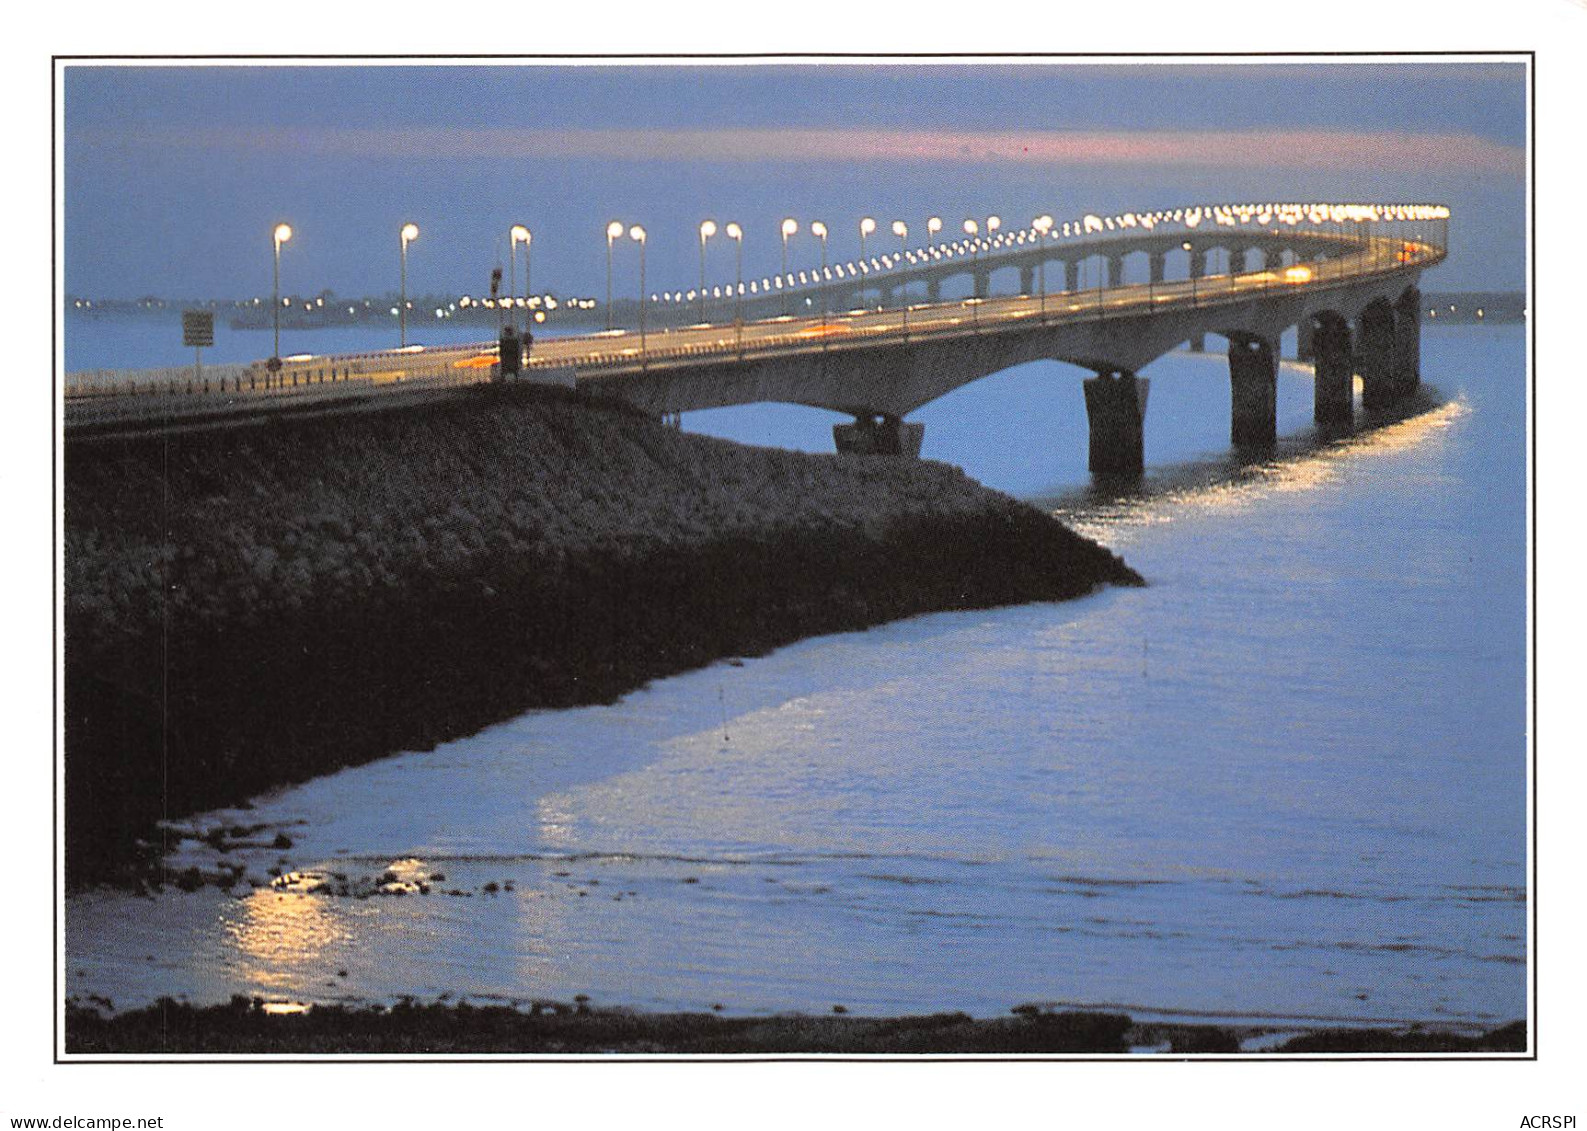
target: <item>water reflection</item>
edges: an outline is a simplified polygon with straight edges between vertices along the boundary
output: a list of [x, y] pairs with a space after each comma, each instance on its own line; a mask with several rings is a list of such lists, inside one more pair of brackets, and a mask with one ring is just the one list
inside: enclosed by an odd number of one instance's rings
[[242, 900], [229, 904], [222, 913], [226, 931], [233, 944], [241, 978], [246, 984], [268, 990], [301, 989], [307, 970], [322, 965], [329, 952], [351, 939], [351, 934], [325, 896], [290, 890], [261, 887]]
[[1426, 387], [1419, 395], [1395, 409], [1363, 416], [1358, 430], [1343, 438], [1315, 430], [1283, 440], [1273, 452], [1258, 456], [1233, 450], [1221, 458], [1150, 470], [1144, 478], [1095, 477], [1086, 489], [1041, 497], [1033, 501], [1083, 534], [1118, 549], [1124, 528], [1174, 521], [1169, 511], [1234, 514], [1244, 512], [1267, 496], [1315, 490], [1334, 480], [1347, 462], [1366, 455], [1396, 453], [1429, 444], [1471, 409], [1463, 396], [1447, 401]]

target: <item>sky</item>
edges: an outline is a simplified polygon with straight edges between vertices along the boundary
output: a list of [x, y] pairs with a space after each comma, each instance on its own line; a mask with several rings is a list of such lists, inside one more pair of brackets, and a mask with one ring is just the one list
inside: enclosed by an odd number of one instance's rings
[[[1057, 217], [1240, 201], [1403, 201], [1448, 203], [1453, 210], [1451, 259], [1424, 280], [1424, 289], [1513, 289], [1525, 285], [1526, 69], [1521, 62], [1434, 62], [1088, 63], [697, 62], [684, 65], [346, 62], [321, 65], [107, 65], [66, 61], [62, 67], [64, 266], [66, 292], [96, 298], [240, 298], [270, 294], [273, 226], [287, 221], [295, 233], [282, 252], [282, 293], [395, 294], [403, 223], [421, 228], [409, 251], [409, 293], [484, 293], [492, 267], [505, 262], [508, 228], [531, 228], [534, 288], [600, 297], [605, 291], [606, 224], [615, 219], [647, 228], [647, 290], [686, 289], [699, 281], [699, 222], [741, 223], [747, 278], [779, 268], [783, 217], [801, 221], [788, 253], [795, 269], [820, 262], [809, 222], [826, 222], [834, 261], [857, 253], [859, 218], [873, 215], [883, 233], [899, 218], [921, 233], [930, 214], [955, 231], [965, 218], [998, 214], [1010, 226], [1047, 212]], [[637, 291], [637, 246], [614, 248], [614, 285], [619, 296]], [[732, 281], [733, 249], [722, 235], [706, 246], [710, 279]]]

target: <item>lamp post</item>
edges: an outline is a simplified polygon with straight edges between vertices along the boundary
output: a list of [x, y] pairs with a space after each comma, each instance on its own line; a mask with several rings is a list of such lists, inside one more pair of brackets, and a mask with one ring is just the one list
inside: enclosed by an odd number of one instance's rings
[[713, 220], [707, 219], [699, 227], [700, 243], [700, 276], [699, 299], [699, 321], [703, 324], [706, 320], [705, 298], [706, 284], [706, 241], [717, 232], [717, 225]]
[[735, 300], [734, 312], [736, 345], [742, 351], [742, 250], [743, 230], [737, 222], [729, 222], [724, 229], [725, 235], [736, 242], [736, 275], [734, 292]]
[[286, 223], [280, 223], [273, 229], [274, 261], [273, 285], [274, 343], [271, 361], [273, 369], [280, 369], [279, 333], [280, 327], [279, 315], [281, 307], [279, 292], [279, 273], [281, 245], [291, 239], [292, 228]]
[[[902, 220], [895, 220], [892, 225], [892, 232], [900, 238], [900, 264], [907, 250], [907, 238], [908, 232], [907, 225]], [[905, 339], [907, 340], [908, 330], [908, 324], [907, 320], [908, 306], [907, 281], [903, 281], [900, 288], [902, 296], [902, 322]]]
[[636, 224], [629, 229], [629, 237], [640, 244], [639, 281], [639, 323], [641, 335], [641, 358], [642, 368], [647, 364], [645, 288], [645, 263], [646, 233], [643, 227]]
[[[828, 231], [824, 223], [820, 221], [811, 223], [810, 232], [821, 240], [821, 259], [822, 270], [821, 281], [821, 293], [823, 300], [823, 307], [822, 314], [824, 323], [828, 317], [828, 295], [826, 275], [827, 263], [827, 243]], [[825, 333], [823, 330], [823, 349], [826, 343]]]
[[525, 285], [524, 292], [525, 308], [525, 332], [528, 332], [531, 319], [529, 300], [532, 290], [532, 233], [526, 227], [523, 239], [525, 251]]
[[419, 235], [419, 227], [415, 224], [410, 222], [403, 225], [400, 231], [400, 278], [399, 301], [399, 346], [406, 348], [406, 276], [407, 248], [409, 243]]
[[[866, 217], [861, 220], [859, 225], [860, 241], [860, 258], [862, 269], [866, 256], [866, 238], [875, 231], [876, 225], [874, 219]], [[863, 282], [862, 280], [861, 297], [863, 305]]]
[[791, 287], [791, 282], [788, 277], [788, 242], [791, 236], [798, 232], [798, 222], [791, 218], [785, 218], [781, 224], [782, 246], [782, 273], [780, 281], [783, 285], [783, 294], [784, 300], [782, 313], [786, 316], [790, 313], [789, 304], [789, 291]]
[[928, 247], [934, 247], [934, 236], [942, 230], [943, 223], [940, 217], [936, 216], [932, 216], [927, 220], [928, 243]]
[[517, 329], [516, 252], [517, 245], [521, 241], [527, 245], [530, 238], [529, 230], [524, 225], [516, 224], [509, 229], [509, 289], [508, 300], [509, 324], [516, 335]]
[[612, 250], [614, 240], [622, 237], [624, 230], [623, 223], [614, 220], [608, 224], [606, 229], [607, 249], [606, 307], [607, 319], [606, 329], [610, 332], [613, 328], [612, 289]]
[[[1038, 261], [1038, 268], [1040, 276], [1040, 319], [1045, 323], [1046, 298], [1045, 271], [1045, 246], [1040, 246]], [[1053, 220], [1051, 216], [1045, 214], [1036, 218], [1032, 225], [1033, 229], [1039, 233], [1040, 239], [1039, 244], [1043, 245], [1052, 228]]]
[[972, 250], [972, 294], [971, 298], [972, 314], [972, 326], [978, 329], [979, 296], [975, 293], [977, 280], [976, 267], [978, 260], [979, 241], [978, 237], [979, 225], [974, 219], [966, 219], [963, 224], [963, 231], [971, 238]]
[[1192, 307], [1197, 306], [1196, 290], [1197, 286], [1197, 274], [1194, 259], [1193, 244], [1189, 241], [1184, 241], [1181, 246], [1190, 255], [1188, 270], [1192, 286]]

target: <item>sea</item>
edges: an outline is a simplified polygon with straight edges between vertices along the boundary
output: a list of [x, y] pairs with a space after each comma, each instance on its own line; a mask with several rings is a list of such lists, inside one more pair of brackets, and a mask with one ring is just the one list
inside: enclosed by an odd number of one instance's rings
[[[924, 454], [1041, 507], [1122, 555], [1148, 583], [1064, 602], [928, 615], [723, 662], [649, 685], [608, 706], [533, 712], [426, 752], [406, 752], [253, 799], [253, 808], [194, 817], [187, 831], [263, 826], [225, 854], [263, 886], [75, 893], [65, 900], [65, 994], [122, 1010], [166, 996], [203, 1005], [246, 994], [287, 1009], [327, 1002], [574, 1000], [647, 1010], [899, 1014], [954, 1010], [994, 1017], [1024, 1003], [1125, 1010], [1142, 1019], [1243, 1021], [1281, 1028], [1422, 1023], [1475, 1032], [1527, 1016], [1529, 999], [1528, 377], [1525, 328], [1513, 325], [1423, 327], [1423, 396], [1411, 410], [1330, 439], [1312, 429], [1310, 370], [1288, 361], [1279, 369], [1279, 446], [1270, 457], [1243, 460], [1228, 449], [1230, 388], [1223, 356], [1178, 351], [1151, 363], [1144, 480], [1120, 491], [1088, 476], [1081, 371], [1053, 361], [1026, 364], [963, 388], [912, 415], [926, 425]], [[685, 414], [683, 428], [753, 443], [830, 452], [833, 414], [788, 405]], [[67, 319], [66, 368], [191, 363], [145, 323]], [[268, 332], [217, 330], [217, 361], [269, 354]], [[191, 838], [167, 861], [172, 872], [222, 863], [218, 850]], [[325, 330], [282, 345], [303, 353], [362, 348]]]

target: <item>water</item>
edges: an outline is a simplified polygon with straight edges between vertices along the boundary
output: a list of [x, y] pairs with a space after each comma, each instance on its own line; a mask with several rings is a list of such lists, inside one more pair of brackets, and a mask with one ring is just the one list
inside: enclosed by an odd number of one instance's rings
[[[901, 1012], [953, 1009], [994, 1016], [1023, 1001], [1126, 1006], [1139, 1016], [1269, 1017], [1284, 1022], [1416, 1020], [1482, 1028], [1526, 1015], [1525, 339], [1519, 326], [1427, 329], [1423, 370], [1442, 402], [1406, 420], [1332, 446], [1309, 436], [1309, 381], [1292, 366], [1281, 373], [1281, 455], [1251, 467], [1226, 460], [1228, 385], [1220, 358], [1173, 355], [1153, 365], [1146, 490], [1123, 499], [1088, 492], [1076, 375], [1056, 365], [1024, 366], [924, 409], [929, 453], [1045, 504], [1123, 554], [1151, 583], [1066, 603], [921, 617], [663, 680], [608, 707], [530, 714], [426, 754], [404, 754], [261, 798], [253, 811], [207, 817], [268, 826], [231, 856], [261, 879], [272, 864], [302, 873], [279, 888], [84, 894], [67, 901], [67, 991], [131, 1006], [165, 993], [207, 1003], [238, 992], [291, 1001], [572, 998], [649, 1008]], [[685, 424], [825, 449], [829, 415], [780, 409], [694, 415]], [[360, 897], [386, 872], [430, 893]], [[171, 865], [214, 864], [214, 850], [188, 840]], [[348, 896], [307, 890], [335, 874], [347, 876]], [[294, 839], [290, 850], [267, 847], [278, 828]]]

